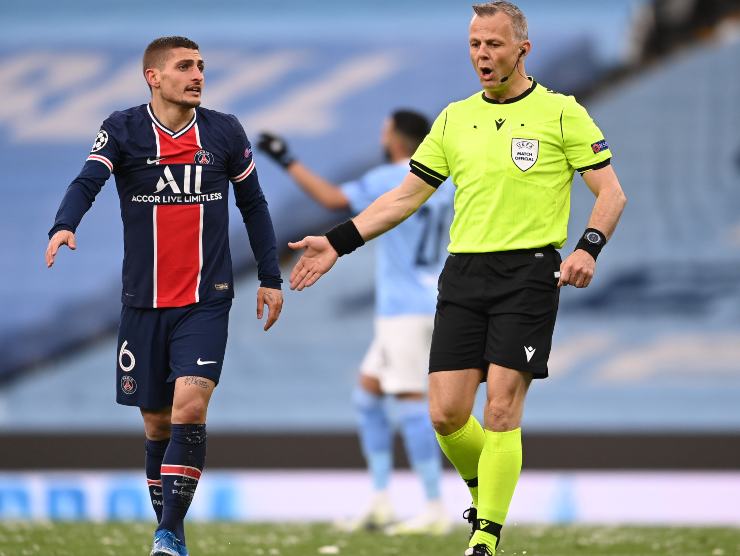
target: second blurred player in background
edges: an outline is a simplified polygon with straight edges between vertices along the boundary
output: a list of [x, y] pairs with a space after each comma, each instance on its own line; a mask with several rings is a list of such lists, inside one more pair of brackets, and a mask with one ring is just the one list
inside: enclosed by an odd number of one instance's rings
[[[445, 188], [403, 224], [380, 239], [377, 246], [375, 335], [372, 343], [361, 364], [358, 384], [353, 396], [362, 448], [372, 479], [374, 495], [367, 509], [343, 526], [348, 530], [384, 528], [389, 534], [445, 533], [451, 525], [440, 499], [440, 481], [441, 459], [428, 413], [426, 394], [426, 376], [436, 302], [436, 287], [448, 239], [447, 233], [452, 217], [453, 188]], [[408, 172], [409, 159], [429, 131], [430, 125], [426, 117], [414, 111], [397, 110], [386, 120], [380, 141], [387, 163], [372, 169], [358, 179], [339, 185], [331, 183], [294, 158], [284, 139], [271, 133], [261, 134], [258, 147], [284, 168], [298, 185], [317, 202], [329, 209], [361, 212], [378, 197], [393, 188]], [[394, 405], [409, 461], [422, 482], [427, 500], [427, 508], [411, 520], [394, 524], [394, 513], [387, 490], [393, 463], [393, 431], [390, 404]]]

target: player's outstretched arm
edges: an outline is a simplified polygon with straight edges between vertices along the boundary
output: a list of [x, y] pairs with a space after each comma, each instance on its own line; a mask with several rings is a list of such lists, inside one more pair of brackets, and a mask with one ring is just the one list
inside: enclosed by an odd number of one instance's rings
[[[434, 193], [435, 189], [410, 172], [399, 186], [381, 196], [351, 221], [340, 226], [355, 228], [351, 233], [355, 235], [359, 234], [358, 242], [347, 252], [393, 228], [411, 215]], [[340, 255], [325, 236], [309, 236], [298, 242], [289, 243], [289, 247], [294, 250], [307, 249], [291, 271], [290, 283], [291, 289], [301, 290], [314, 284], [320, 277], [331, 269]]]
[[611, 164], [603, 168], [586, 172], [583, 176], [584, 181], [597, 198], [590, 217], [587, 230], [574, 251], [562, 262], [558, 286], [572, 285], [578, 288], [585, 288], [590, 284], [595, 271], [596, 257], [606, 242], [613, 234], [626, 204], [626, 197]]
[[285, 169], [298, 186], [318, 203], [330, 210], [342, 210], [349, 208], [349, 200], [339, 187], [314, 172], [294, 157], [286, 140], [282, 137], [270, 132], [261, 132], [257, 145], [260, 150]]
[[279, 318], [283, 304], [283, 295], [281, 290], [267, 287], [259, 287], [257, 293], [257, 317], [260, 321], [264, 314], [264, 307], [267, 306], [268, 310], [268, 316], [264, 326], [264, 331], [268, 331]]
[[66, 230], [60, 230], [53, 235], [50, 240], [45, 255], [47, 269], [53, 266], [57, 252], [62, 245], [67, 245], [72, 250], [76, 250], [76, 240], [75, 235], [73, 232]]

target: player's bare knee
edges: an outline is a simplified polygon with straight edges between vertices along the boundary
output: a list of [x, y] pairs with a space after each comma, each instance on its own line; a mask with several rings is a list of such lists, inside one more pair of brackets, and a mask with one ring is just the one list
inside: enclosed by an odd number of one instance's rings
[[173, 407], [172, 422], [180, 424], [201, 424], [205, 422], [207, 411], [207, 403], [201, 400], [189, 400], [179, 405]]
[[436, 432], [444, 436], [454, 433], [464, 426], [470, 416], [451, 408], [430, 408], [430, 415], [433, 426]]
[[490, 430], [501, 432], [512, 430], [520, 426], [521, 412], [514, 404], [498, 400], [490, 400], [486, 403], [485, 412], [485, 427]]
[[162, 411], [156, 412], [142, 411], [142, 415], [144, 419], [144, 425], [146, 437], [150, 440], [164, 440], [170, 437], [171, 423], [171, 416], [169, 411]]

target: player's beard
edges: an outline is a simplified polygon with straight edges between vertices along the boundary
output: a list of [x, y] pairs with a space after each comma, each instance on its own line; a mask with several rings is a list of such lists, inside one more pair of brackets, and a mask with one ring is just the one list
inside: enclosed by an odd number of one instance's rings
[[182, 96], [178, 98], [174, 98], [163, 94], [162, 96], [163, 100], [180, 107], [188, 109], [193, 108], [200, 106], [202, 102], [200, 98], [196, 99], [189, 99]]
[[201, 99], [181, 99], [180, 102], [176, 102], [177, 105], [187, 108], [193, 108], [197, 107], [201, 105]]

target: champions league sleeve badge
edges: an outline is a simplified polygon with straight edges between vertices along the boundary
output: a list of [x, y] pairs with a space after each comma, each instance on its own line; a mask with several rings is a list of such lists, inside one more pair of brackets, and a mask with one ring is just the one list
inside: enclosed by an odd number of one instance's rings
[[97, 135], [91, 148], [91, 153], [94, 153], [102, 149], [107, 143], [109, 138], [108, 134], [104, 129], [100, 129]]

